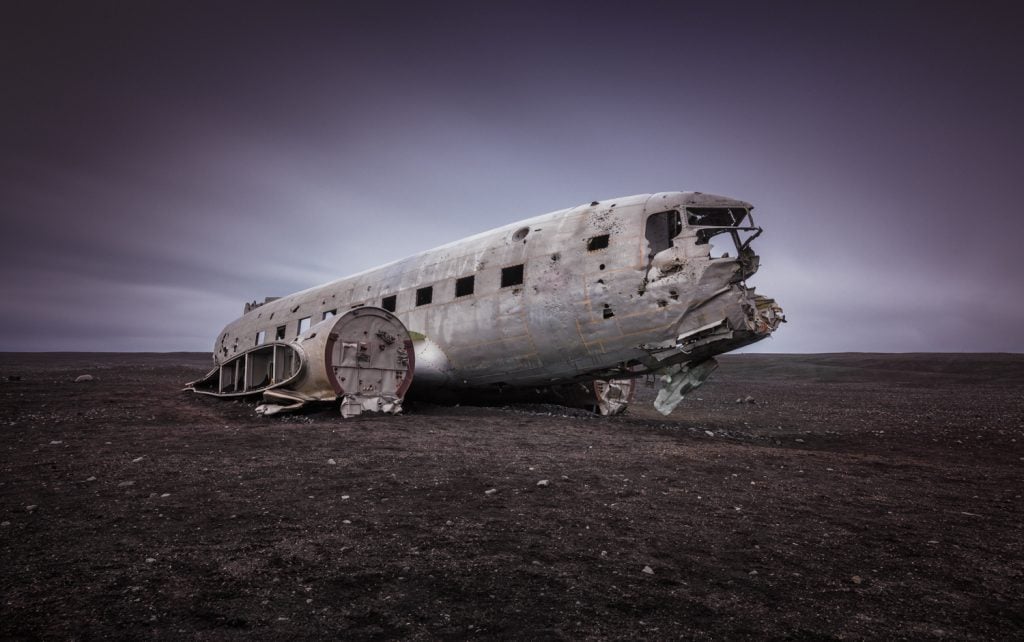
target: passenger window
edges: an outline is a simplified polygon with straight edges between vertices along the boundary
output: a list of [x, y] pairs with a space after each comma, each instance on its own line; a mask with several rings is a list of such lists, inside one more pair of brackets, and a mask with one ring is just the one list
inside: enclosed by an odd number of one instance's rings
[[310, 326], [310, 317], [303, 317], [298, 322], [298, 327], [297, 334], [301, 334], [308, 330]]
[[475, 278], [473, 274], [469, 276], [460, 278], [456, 280], [455, 289], [455, 296], [456, 298], [470, 295], [474, 293]]
[[395, 312], [396, 308], [397, 295], [390, 295], [382, 299], [381, 306], [384, 309], [390, 312]]
[[323, 311], [322, 320], [324, 320], [334, 317], [337, 313], [336, 309], [331, 309], [333, 310], [328, 310], [324, 312]]
[[607, 234], [591, 237], [587, 242], [587, 250], [592, 251], [607, 248], [609, 244], [609, 235]]
[[256, 336], [255, 343], [256, 346], [262, 345], [265, 341], [266, 331], [264, 330], [259, 330]]
[[276, 328], [275, 336], [275, 340], [284, 340], [286, 333], [286, 327], [287, 326], [283, 325]]
[[432, 286], [429, 286], [417, 289], [416, 296], [416, 306], [420, 306], [430, 304], [432, 301]]
[[501, 287], [507, 287], [521, 284], [523, 283], [524, 265], [519, 265], [507, 267], [502, 269], [501, 278]]

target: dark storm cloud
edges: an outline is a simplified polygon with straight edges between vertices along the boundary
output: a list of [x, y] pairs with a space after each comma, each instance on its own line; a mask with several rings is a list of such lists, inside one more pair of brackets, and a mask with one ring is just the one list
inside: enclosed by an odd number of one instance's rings
[[186, 12], [179, 3], [17, 4], [0, 26], [5, 97], [0, 106], [0, 213], [4, 217], [1, 349], [205, 349], [246, 300], [291, 292], [511, 221], [598, 198], [682, 188], [733, 195], [753, 202], [766, 233], [758, 242], [764, 264], [754, 283], [781, 301], [793, 321], [758, 349], [778, 351], [865, 350], [1022, 350], [1024, 342], [1016, 328], [1024, 314], [1018, 252], [1024, 225], [1015, 210], [1020, 172], [1022, 87], [1017, 67], [1023, 56], [1012, 3], [971, 6], [907, 3], [837, 8], [795, 3], [700, 5], [637, 3], [615, 8], [583, 4], [466, 4], [336, 3], [298, 8], [274, 3], [208, 3]]

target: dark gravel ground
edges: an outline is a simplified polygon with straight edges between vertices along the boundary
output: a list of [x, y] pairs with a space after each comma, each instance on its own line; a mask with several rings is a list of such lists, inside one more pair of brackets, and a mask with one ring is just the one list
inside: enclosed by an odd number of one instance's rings
[[[712, 379], [666, 419], [648, 407], [649, 388], [625, 417], [601, 418], [554, 406], [476, 407], [413, 406], [404, 416], [342, 419], [330, 410], [287, 418], [259, 418], [251, 405], [185, 395], [179, 385], [203, 373], [210, 358], [193, 354], [0, 354], [0, 551], [0, 638], [529, 638], [928, 638], [1024, 639], [1024, 355], [753, 355], [726, 357]], [[72, 383], [83, 372], [96, 380]]]

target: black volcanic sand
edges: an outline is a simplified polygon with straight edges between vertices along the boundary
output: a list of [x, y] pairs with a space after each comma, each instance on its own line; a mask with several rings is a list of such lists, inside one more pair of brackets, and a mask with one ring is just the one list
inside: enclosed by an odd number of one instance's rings
[[[608, 419], [551, 406], [490, 408], [417, 405], [403, 416], [342, 419], [330, 410], [288, 418], [257, 418], [251, 405], [179, 393], [180, 384], [204, 373], [209, 356], [190, 354], [2, 354], [0, 360], [2, 606], [0, 637], [117, 638], [181, 637], [510, 638], [526, 639], [715, 637], [1023, 639], [1024, 635], [1024, 357], [1003, 355], [842, 355], [726, 357], [712, 379], [666, 419], [639, 403], [626, 416]], [[71, 383], [87, 372], [95, 381]]]

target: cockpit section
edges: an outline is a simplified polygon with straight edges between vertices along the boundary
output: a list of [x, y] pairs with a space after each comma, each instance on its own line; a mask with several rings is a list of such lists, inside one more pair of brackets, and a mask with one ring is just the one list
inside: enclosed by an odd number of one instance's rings
[[737, 206], [727, 207], [687, 207], [654, 213], [648, 216], [645, 223], [645, 238], [647, 246], [647, 269], [649, 281], [682, 269], [687, 261], [706, 259], [730, 259], [738, 264], [737, 280], [743, 280], [755, 273], [758, 266], [758, 258], [751, 248], [751, 242], [761, 234], [762, 229], [754, 224], [750, 208]]
[[644, 224], [646, 271], [640, 294], [653, 300], [657, 314], [678, 314], [678, 320], [672, 327], [672, 337], [660, 342], [640, 345], [648, 356], [641, 360], [645, 368], [660, 376], [661, 388], [655, 406], [667, 414], [688, 392], [702, 383], [714, 368], [714, 356], [766, 338], [785, 320], [782, 310], [774, 300], [756, 293], [746, 282], [758, 270], [759, 260], [751, 245], [763, 230], [754, 223], [749, 204], [722, 197], [695, 193], [658, 195], [658, 211], [648, 214]]

